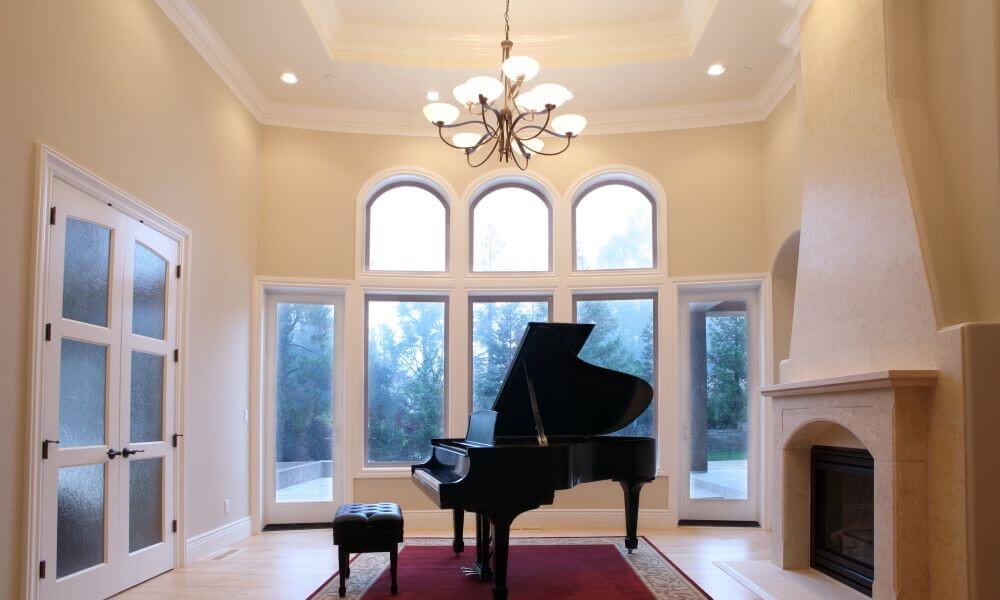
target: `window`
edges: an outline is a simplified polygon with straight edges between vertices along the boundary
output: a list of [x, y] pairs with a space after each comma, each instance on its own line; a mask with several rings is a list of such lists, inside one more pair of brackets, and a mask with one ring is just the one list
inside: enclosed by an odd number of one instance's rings
[[[655, 387], [656, 323], [656, 295], [646, 295], [594, 296], [582, 296], [575, 298], [575, 316], [578, 323], [594, 323], [595, 327], [579, 356], [586, 361], [603, 367], [625, 372], [642, 378]], [[615, 434], [621, 435], [653, 437], [656, 431], [654, 416], [655, 399], [649, 408], [632, 423]]]
[[523, 185], [512, 184], [493, 188], [480, 197], [472, 206], [472, 270], [478, 272], [533, 272], [550, 270], [550, 213], [548, 203], [535, 191]]
[[574, 215], [575, 269], [582, 270], [635, 269], [653, 268], [655, 252], [655, 217], [654, 205], [649, 195], [634, 184], [623, 182], [612, 182], [598, 185], [585, 192], [575, 204]]
[[443, 272], [447, 270], [447, 244], [448, 216], [447, 207], [440, 195], [428, 186], [415, 183], [404, 183], [385, 187], [367, 205], [367, 269], [371, 271], [398, 271]]
[[396, 464], [422, 461], [428, 457], [431, 447], [428, 440], [444, 436], [446, 347], [446, 298], [424, 296], [391, 297], [369, 296], [366, 300], [367, 358], [366, 405], [366, 462]]
[[470, 300], [471, 328], [471, 360], [470, 379], [472, 410], [490, 409], [499, 391], [508, 368], [515, 354], [526, 326], [530, 322], [549, 321], [551, 298], [474, 298]]
[[334, 345], [335, 307], [330, 304], [291, 302], [277, 302], [275, 315], [274, 434], [275, 502], [295, 502], [331, 501], [333, 496], [333, 467]]

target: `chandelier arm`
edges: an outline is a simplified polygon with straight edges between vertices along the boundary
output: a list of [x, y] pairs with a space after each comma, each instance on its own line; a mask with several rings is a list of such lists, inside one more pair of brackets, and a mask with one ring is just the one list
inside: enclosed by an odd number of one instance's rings
[[[475, 151], [495, 137], [495, 134], [489, 132], [481, 136], [480, 142], [473, 146], [466, 147], [464, 146], [458, 146], [453, 144], [443, 137], [442, 128], [448, 126], [439, 126], [438, 131], [440, 140], [448, 146], [452, 148], [468, 151]], [[479, 124], [477, 120], [471, 123]]]
[[466, 153], [467, 160], [468, 164], [474, 168], [476, 168], [482, 165], [491, 158], [495, 151], [499, 143], [499, 139], [494, 137], [495, 141], [491, 149], [487, 155], [479, 162], [475, 164], [472, 163], [471, 158], [472, 152], [468, 151]]
[[519, 170], [523, 171], [527, 169], [530, 156], [524, 155], [524, 150], [519, 141], [518, 140], [518, 145], [521, 153], [525, 161], [523, 165], [521, 163], [518, 159], [519, 152], [511, 152], [511, 155], [515, 164]]
[[538, 132], [532, 136], [527, 138], [518, 138], [525, 141], [527, 140], [534, 139], [541, 135], [543, 132], [554, 133], [547, 129], [551, 118], [552, 109], [547, 109], [545, 122], [541, 126], [535, 125], [526, 125], [514, 131], [514, 129], [521, 118], [520, 116], [512, 124], [512, 129], [515, 136], [521, 131], [528, 129], [538, 129]]
[[560, 135], [555, 133], [548, 130], [544, 130], [547, 132], [557, 137], [565, 138], [566, 142], [565, 146], [560, 150], [556, 152], [551, 152], [533, 151], [531, 153], [546, 156], [556, 156], [563, 153], [568, 150], [572, 139], [578, 136], [568, 135]]

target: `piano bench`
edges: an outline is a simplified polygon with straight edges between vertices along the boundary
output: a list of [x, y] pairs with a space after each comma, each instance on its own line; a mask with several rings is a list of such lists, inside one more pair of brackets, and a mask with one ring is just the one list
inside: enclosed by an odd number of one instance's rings
[[353, 553], [376, 552], [390, 552], [391, 594], [397, 594], [397, 561], [398, 544], [403, 541], [403, 516], [400, 507], [394, 503], [363, 504], [354, 503], [340, 506], [333, 519], [333, 543], [338, 546], [339, 574], [339, 595], [343, 598], [346, 594], [346, 579], [350, 577], [349, 555]]

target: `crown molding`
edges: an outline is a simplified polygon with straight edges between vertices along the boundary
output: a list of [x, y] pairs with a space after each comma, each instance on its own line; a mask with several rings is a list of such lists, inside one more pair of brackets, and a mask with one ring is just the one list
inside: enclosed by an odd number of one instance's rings
[[[495, 64], [500, 49], [495, 34], [475, 32], [459, 35], [444, 31], [348, 22], [341, 15], [334, 0], [300, 0], [330, 59], [338, 61], [363, 62], [397, 66], [425, 66], [429, 64], [451, 68], [464, 68]], [[616, 26], [568, 29], [544, 34], [518, 34], [515, 46], [519, 52], [543, 59], [547, 67], [603, 66], [638, 62], [671, 60], [691, 56], [720, 0], [685, 0], [678, 17], [674, 19]], [[593, 43], [595, 39], [601, 39], [599, 47]]]
[[[436, 136], [436, 130], [421, 119], [418, 112], [405, 113], [343, 109], [276, 102], [267, 98], [232, 52], [199, 11], [191, 0], [154, 0], [157, 4], [202, 57], [216, 72], [259, 123], [266, 125], [345, 133], [420, 136]], [[738, 100], [692, 105], [609, 111], [588, 114], [588, 135], [652, 132], [749, 123], [763, 121], [796, 83], [798, 73], [795, 49], [790, 48], [789, 52], [755, 96]], [[703, 29], [719, 0], [693, 0], [685, 18], [693, 27]], [[812, 0], [802, 0], [799, 5], [808, 5]], [[311, 0], [303, 0], [304, 6]]]

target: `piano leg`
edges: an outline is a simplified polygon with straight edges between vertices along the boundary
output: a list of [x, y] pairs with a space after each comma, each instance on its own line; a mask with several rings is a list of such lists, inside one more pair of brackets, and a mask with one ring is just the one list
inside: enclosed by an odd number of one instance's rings
[[506, 600], [508, 595], [507, 580], [507, 567], [509, 547], [509, 532], [511, 523], [516, 515], [510, 514], [502, 514], [498, 515], [491, 515], [490, 519], [494, 546], [493, 557], [493, 600]]
[[464, 523], [464, 510], [456, 507], [453, 511], [454, 536], [453, 545], [453, 550], [456, 556], [460, 555], [464, 549], [463, 529]]
[[619, 482], [624, 492], [625, 502], [626, 529], [625, 546], [630, 554], [638, 547], [637, 528], [640, 492], [643, 485], [653, 480], [651, 479], [620, 480]]
[[476, 566], [479, 572], [479, 580], [486, 581], [492, 578], [492, 572], [490, 564], [490, 526], [489, 519], [481, 513], [476, 513], [476, 538], [477, 542], [476, 555]]

